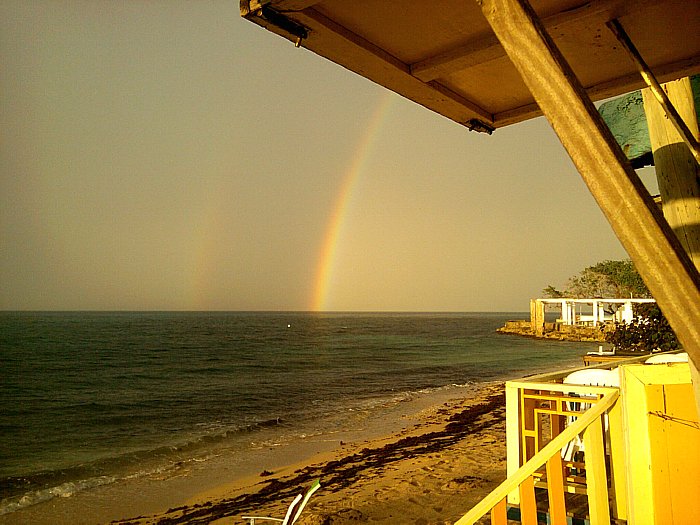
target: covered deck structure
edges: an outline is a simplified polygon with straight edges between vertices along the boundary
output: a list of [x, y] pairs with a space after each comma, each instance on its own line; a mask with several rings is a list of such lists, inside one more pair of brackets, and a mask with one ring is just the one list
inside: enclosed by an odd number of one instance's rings
[[655, 299], [637, 298], [539, 298], [531, 300], [531, 323], [533, 332], [537, 332], [543, 324], [546, 307], [553, 307], [559, 309], [559, 316], [555, 322], [562, 325], [571, 326], [579, 325], [596, 327], [607, 322], [631, 322], [633, 317], [633, 304], [655, 303]]
[[[541, 115], [548, 119], [585, 183], [691, 358], [686, 388], [675, 388], [673, 378], [634, 379], [634, 372], [622, 374], [631, 385], [648, 384], [644, 396], [657, 397], [667, 390], [686, 400], [693, 397], [689, 376], [693, 376], [696, 404], [700, 399], [700, 275], [695, 265], [700, 265], [700, 191], [697, 186], [700, 149], [692, 96], [686, 94], [687, 77], [700, 73], [700, 2], [683, 0], [446, 0], [427, 2], [391, 0], [240, 0], [241, 15], [247, 19], [476, 132], [493, 133], [502, 127]], [[612, 419], [620, 405], [618, 391], [595, 390], [596, 403], [514, 473], [510, 483], [495, 498], [494, 523], [506, 523], [504, 495], [519, 487], [521, 508], [535, 508], [534, 473], [546, 463], [548, 480], [561, 479], [560, 445], [582, 431], [590, 464], [586, 463], [590, 523], [610, 523], [602, 431], [605, 413]], [[642, 88], [649, 93], [648, 113], [659, 111], [658, 126], [663, 132], [654, 153], [658, 174], [661, 150], [671, 150], [674, 160], [667, 167], [672, 173], [685, 172], [683, 183], [672, 176], [664, 180], [664, 214], [658, 209], [592, 102]], [[645, 489], [626, 491], [633, 503], [615, 500], [614, 516], [632, 523], [672, 523], [665, 514], [638, 511], [652, 493]], [[572, 391], [548, 381], [547, 385], [528, 385], [523, 392], [541, 391], [543, 396]], [[641, 414], [640, 437], [649, 437], [648, 411]], [[552, 523], [565, 523], [556, 494]], [[688, 416], [659, 413], [660, 420], [692, 421]], [[526, 410], [514, 401], [507, 411], [525, 416]], [[473, 511], [458, 524], [474, 523], [481, 514]], [[561, 401], [554, 399], [541, 406], [541, 415]], [[522, 522], [537, 523], [537, 516], [527, 512]], [[625, 456], [623, 451], [613, 452], [613, 464]], [[694, 431], [689, 434], [696, 446], [700, 441]], [[696, 471], [678, 478], [697, 478]], [[559, 422], [571, 414], [558, 414]], [[538, 403], [537, 393], [528, 403]], [[659, 85], [674, 81], [673, 87]]]

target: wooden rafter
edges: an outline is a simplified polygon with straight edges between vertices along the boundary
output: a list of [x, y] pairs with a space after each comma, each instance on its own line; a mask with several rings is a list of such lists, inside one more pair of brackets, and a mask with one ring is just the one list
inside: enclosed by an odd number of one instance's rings
[[640, 71], [642, 77], [674, 126], [688, 146], [696, 161], [700, 164], [700, 145], [695, 137], [678, 113], [664, 90], [661, 86], [655, 75], [648, 66], [636, 47], [627, 34], [623, 27], [617, 19], [613, 19], [607, 24], [620, 42], [630, 55]]
[[[411, 74], [426, 82], [457, 71], [461, 71], [488, 61], [504, 57], [506, 54], [498, 39], [492, 33], [462, 44], [444, 52], [410, 65]], [[542, 19], [543, 26], [549, 29], [557, 27], [562, 27], [576, 23], [588, 18], [609, 18], [622, 16], [632, 10], [640, 10], [653, 5], [658, 5], [659, 1], [643, 0], [593, 0], [582, 4], [573, 9], [561, 12]]]
[[[322, 27], [329, 30], [321, 35], [316, 31], [310, 33], [308, 46], [321, 54], [328, 49], [341, 53], [351, 62], [358, 63], [357, 69], [366, 77], [377, 81], [405, 95], [410, 92], [416, 100], [424, 100], [432, 105], [439, 106], [443, 114], [450, 115], [456, 121], [466, 125], [473, 119], [477, 119], [489, 125], [493, 123], [493, 115], [485, 109], [437, 82], [424, 82], [411, 75], [409, 65], [357, 34], [338, 24], [313, 8], [308, 8], [296, 13], [294, 18], [302, 24], [315, 27]], [[323, 39], [323, 46], [318, 46], [314, 39]]]
[[[603, 83], [584, 87], [589, 97], [594, 101], [610, 98], [620, 93], [630, 92], [647, 86], [639, 74], [633, 73]], [[655, 76], [661, 82], [667, 82], [683, 76], [690, 76], [700, 71], [700, 56], [655, 67]], [[533, 103], [528, 105], [493, 114], [493, 119], [496, 126], [501, 127], [543, 115], [537, 103]]]

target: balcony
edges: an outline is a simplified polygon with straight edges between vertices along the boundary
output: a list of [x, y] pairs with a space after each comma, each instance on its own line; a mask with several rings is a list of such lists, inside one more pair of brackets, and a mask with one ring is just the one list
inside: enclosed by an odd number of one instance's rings
[[594, 525], [615, 523], [652, 524], [693, 523], [700, 514], [700, 432], [688, 364], [681, 362], [646, 364], [641, 357], [582, 371], [542, 375], [506, 383], [508, 478], [455, 524], [462, 525], [489, 522], [500, 525], [518, 522], [526, 524], [548, 523], [555, 524], [589, 523]]

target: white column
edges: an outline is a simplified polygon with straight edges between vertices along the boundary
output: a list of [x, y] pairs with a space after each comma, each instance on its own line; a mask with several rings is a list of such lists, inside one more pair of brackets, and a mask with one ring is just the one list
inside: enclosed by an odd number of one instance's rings
[[597, 326], [598, 322], [598, 313], [599, 315], [598, 308], [598, 301], [594, 300], [592, 306], [592, 307], [593, 327]]

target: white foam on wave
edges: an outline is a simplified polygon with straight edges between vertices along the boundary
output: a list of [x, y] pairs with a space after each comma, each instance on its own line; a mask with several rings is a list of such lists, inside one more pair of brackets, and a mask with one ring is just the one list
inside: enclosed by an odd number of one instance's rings
[[98, 477], [85, 480], [66, 482], [56, 486], [30, 492], [24, 495], [5, 499], [0, 502], [0, 515], [6, 514], [59, 497], [68, 498], [81, 491], [112, 483], [116, 481], [117, 477], [105, 476]]
[[219, 455], [213, 453], [203, 457], [196, 457], [178, 461], [152, 468], [141, 470], [118, 476], [98, 476], [86, 479], [74, 481], [68, 481], [55, 486], [31, 491], [25, 494], [6, 498], [0, 501], [0, 516], [10, 513], [57, 498], [69, 498], [81, 492], [124, 481], [150, 477], [161, 480], [179, 476], [189, 471], [188, 465], [204, 462]]

